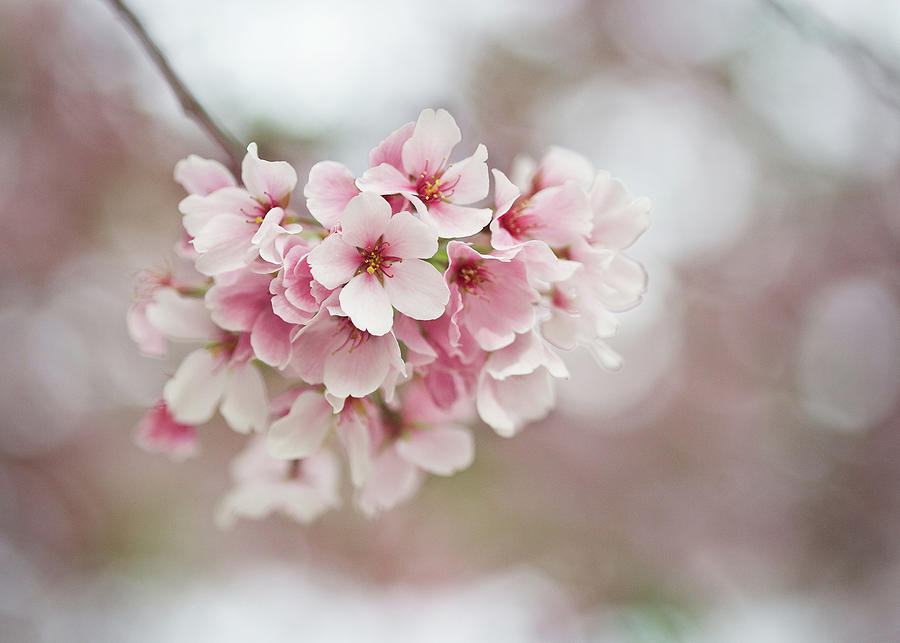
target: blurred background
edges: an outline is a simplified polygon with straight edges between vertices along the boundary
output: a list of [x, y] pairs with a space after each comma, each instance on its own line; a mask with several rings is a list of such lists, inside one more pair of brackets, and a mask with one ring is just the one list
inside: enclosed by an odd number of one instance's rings
[[574, 377], [560, 385], [557, 411], [509, 441], [480, 426], [474, 467], [450, 479], [431, 478], [415, 500], [371, 521], [346, 506], [305, 528], [277, 518], [220, 531], [212, 524], [215, 504], [230, 484], [227, 466], [241, 443], [221, 422], [201, 429], [201, 456], [180, 464], [136, 448], [133, 427], [178, 362], [141, 357], [124, 330], [133, 274], [170, 258], [180, 226], [172, 167], [188, 153], [223, 159], [222, 153], [187, 116], [131, 32], [102, 0], [0, 0], [0, 584], [0, 641], [547, 641], [757, 643], [900, 641], [900, 3], [888, 0], [558, 0], [463, 0], [435, 6], [410, 0], [256, 0], [131, 0], [127, 2], [206, 108], [242, 141], [258, 140], [263, 158], [290, 160], [302, 179], [316, 160], [338, 159], [360, 174], [371, 146], [427, 106], [447, 107], [463, 128], [462, 155], [484, 141], [492, 166], [507, 170], [515, 153], [537, 156], [552, 143], [575, 149], [655, 202], [651, 228], [630, 251], [649, 269], [650, 288], [643, 305], [625, 315], [615, 347], [626, 359], [621, 373], [603, 373], [585, 352], [566, 355]]

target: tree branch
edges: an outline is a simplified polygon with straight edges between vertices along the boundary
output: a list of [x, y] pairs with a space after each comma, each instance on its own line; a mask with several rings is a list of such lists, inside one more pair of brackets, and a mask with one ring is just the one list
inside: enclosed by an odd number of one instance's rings
[[154, 62], [177, 97], [184, 112], [198, 123], [216, 142], [228, 156], [230, 169], [239, 177], [244, 150], [238, 140], [215, 121], [177, 75], [164, 55], [133, 12], [120, 0], [108, 0], [109, 3], [130, 26]]
[[809, 9], [800, 10], [780, 0], [761, 0], [798, 33], [805, 38], [818, 41], [827, 48], [842, 55], [859, 68], [870, 87], [880, 99], [895, 110], [900, 111], [900, 72], [864, 43], [842, 31], [835, 25], [824, 17]]

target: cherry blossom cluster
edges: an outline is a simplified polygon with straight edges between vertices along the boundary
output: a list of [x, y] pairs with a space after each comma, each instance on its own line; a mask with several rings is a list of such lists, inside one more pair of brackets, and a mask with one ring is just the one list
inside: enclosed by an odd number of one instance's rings
[[510, 176], [489, 167], [484, 144], [463, 160], [450, 162], [462, 134], [448, 111], [425, 109], [418, 118], [395, 131], [370, 152], [368, 167], [358, 178], [341, 163], [326, 161], [312, 166], [304, 190], [305, 210], [291, 203], [298, 176], [288, 162], [260, 160], [255, 142], [248, 145], [239, 183], [221, 163], [192, 156], [177, 163], [174, 177], [190, 194], [179, 203], [185, 234], [172, 267], [140, 272], [127, 326], [144, 354], [164, 355], [169, 341], [196, 342], [164, 387], [161, 401], [142, 418], [137, 437], [145, 447], [181, 458], [197, 451], [197, 426], [209, 422], [217, 411], [231, 429], [250, 438], [231, 468], [235, 484], [220, 504], [217, 517], [222, 525], [279, 512], [305, 523], [341, 502], [339, 460], [346, 460], [355, 504], [368, 515], [391, 507], [415, 494], [427, 472], [445, 476], [470, 466], [474, 453], [471, 428], [478, 419], [502, 436], [512, 436], [527, 423], [544, 417], [554, 405], [554, 379], [568, 376], [557, 350], [585, 346], [605, 368], [618, 369], [621, 360], [605, 341], [617, 331], [616, 313], [639, 304], [648, 280], [641, 265], [623, 253], [647, 227], [650, 202], [633, 198], [621, 183], [574, 152], [552, 147], [539, 161], [517, 158]]

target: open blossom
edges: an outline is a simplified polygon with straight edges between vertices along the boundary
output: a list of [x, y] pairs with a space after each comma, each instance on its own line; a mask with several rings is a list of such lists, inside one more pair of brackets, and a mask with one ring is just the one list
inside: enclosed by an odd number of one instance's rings
[[392, 214], [390, 206], [382, 197], [369, 193], [362, 193], [350, 201], [341, 218], [341, 231], [330, 235], [307, 255], [313, 278], [328, 289], [343, 287], [339, 295], [341, 307], [358, 329], [377, 336], [384, 335], [391, 329], [394, 309], [414, 319], [434, 319], [442, 314], [450, 295], [438, 269], [421, 259], [433, 257], [438, 248], [437, 237], [430, 227], [407, 212]]
[[[395, 133], [391, 146], [384, 149], [384, 161], [368, 170], [357, 182], [359, 189], [385, 195], [400, 194], [409, 200], [423, 219], [433, 224], [439, 236], [448, 238], [469, 236], [477, 233], [491, 221], [492, 210], [468, 206], [487, 196], [489, 188], [487, 165], [487, 151], [484, 145], [479, 145], [472, 156], [455, 163], [448, 163], [453, 150], [463, 137], [453, 117], [445, 110], [425, 110], [421, 113], [412, 131], [407, 126]], [[400, 140], [408, 131], [409, 135], [399, 148], [399, 159], [396, 152]]]
[[[242, 164], [243, 188], [227, 184], [214, 191], [204, 194], [191, 194], [178, 205], [184, 216], [183, 221], [185, 229], [192, 238], [192, 245], [198, 253], [196, 267], [202, 274], [215, 275], [245, 267], [257, 257], [269, 262], [276, 262], [278, 258], [274, 248], [274, 238], [280, 234], [296, 233], [302, 229], [286, 211], [291, 193], [297, 182], [297, 175], [293, 168], [285, 162], [270, 162], [259, 159], [256, 143], [251, 143]], [[189, 179], [185, 185], [195, 185]]]
[[[140, 420], [137, 439], [143, 447], [178, 458], [195, 453], [197, 428], [219, 413], [233, 430], [252, 436], [232, 465], [233, 487], [220, 504], [216, 518], [221, 526], [278, 512], [305, 523], [340, 504], [340, 469], [351, 480], [353, 503], [368, 516], [390, 508], [416, 494], [427, 474], [450, 476], [472, 464], [478, 419], [500, 435], [511, 436], [551, 412], [555, 403], [555, 380], [569, 375], [558, 351], [584, 346], [607, 368], [616, 369], [623, 362], [608, 343], [618, 328], [616, 313], [639, 304], [648, 283], [643, 267], [624, 252], [648, 226], [649, 200], [632, 197], [623, 184], [572, 151], [552, 147], [539, 161], [519, 157], [508, 176], [495, 168], [492, 208], [477, 207], [490, 191], [486, 148], [480, 144], [469, 158], [453, 163], [449, 159], [463, 136], [447, 111], [425, 109], [370, 150], [367, 170], [358, 179], [341, 163], [326, 161], [313, 165], [303, 191], [309, 214], [288, 209], [298, 175], [287, 162], [260, 160], [255, 143], [248, 146], [239, 183], [221, 163], [191, 155], [176, 165], [175, 178], [190, 194], [180, 203], [185, 235], [176, 246], [177, 270], [141, 272], [127, 322], [130, 333], [144, 353], [163, 356], [170, 341], [195, 343], [162, 390], [162, 400]], [[281, 393], [269, 403], [267, 383]]]

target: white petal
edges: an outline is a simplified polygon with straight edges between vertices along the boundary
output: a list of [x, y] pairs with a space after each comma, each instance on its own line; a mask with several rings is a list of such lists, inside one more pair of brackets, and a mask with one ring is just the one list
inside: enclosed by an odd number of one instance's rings
[[[377, 336], [384, 335], [390, 331], [393, 319], [393, 311], [389, 297], [385, 289], [375, 276], [364, 271], [350, 280], [340, 293], [339, 298], [341, 307], [348, 315], [356, 328]], [[400, 264], [395, 264], [391, 269], [396, 269]]]
[[384, 241], [388, 243], [388, 254], [404, 258], [431, 258], [438, 250], [438, 239], [436, 230], [427, 223], [407, 212], [400, 212], [392, 216], [384, 231]]
[[297, 182], [297, 176], [295, 171], [289, 163], [282, 161], [272, 162], [259, 159], [256, 143], [250, 143], [242, 163], [242, 180], [248, 191], [260, 202], [284, 206], [288, 204], [290, 194]]
[[300, 459], [308, 457], [319, 451], [325, 436], [333, 423], [332, 409], [321, 393], [314, 391], [305, 391], [296, 398], [287, 415], [273, 422], [267, 434], [268, 451], [272, 456], [287, 459]]
[[451, 475], [455, 472], [466, 468], [471, 464], [474, 457], [474, 444], [471, 433], [466, 428], [451, 426], [439, 426], [429, 429], [413, 431], [407, 436], [397, 441], [396, 447], [399, 454], [408, 461], [432, 473], [440, 475]]
[[242, 366], [231, 369], [231, 373], [220, 409], [221, 414], [231, 428], [241, 433], [263, 430], [267, 424], [268, 416], [268, 402], [264, 379], [253, 363], [248, 362]]
[[349, 202], [341, 218], [341, 236], [350, 245], [361, 248], [371, 247], [383, 233], [391, 218], [391, 207], [385, 199], [378, 195], [370, 192], [363, 192]]
[[450, 293], [441, 273], [432, 265], [420, 259], [408, 259], [389, 267], [393, 277], [384, 279], [383, 286], [391, 305], [402, 313], [414, 319], [423, 320], [436, 319], [442, 315], [448, 302]]
[[220, 399], [224, 393], [228, 380], [227, 369], [221, 367], [215, 357], [207, 349], [199, 349], [187, 355], [172, 378], [165, 384], [163, 397], [175, 420], [181, 423], [198, 425], [207, 422], [212, 416]]
[[337, 234], [332, 234], [327, 237], [306, 256], [313, 278], [328, 289], [336, 288], [350, 281], [356, 273], [361, 261], [360, 255], [356, 248], [345, 241]]
[[146, 307], [146, 317], [155, 328], [168, 337], [179, 340], [204, 340], [214, 337], [217, 331], [210, 318], [210, 313], [205, 304], [203, 299], [180, 295], [174, 288], [162, 288], [155, 292], [153, 299]]

